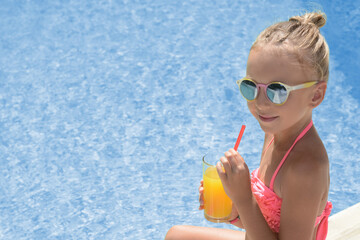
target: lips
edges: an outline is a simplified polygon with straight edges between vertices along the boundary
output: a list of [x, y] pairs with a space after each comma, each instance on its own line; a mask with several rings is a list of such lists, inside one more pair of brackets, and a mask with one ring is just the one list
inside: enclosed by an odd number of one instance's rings
[[259, 115], [260, 120], [264, 122], [271, 122], [278, 118], [276, 115], [275, 117], [263, 115]]

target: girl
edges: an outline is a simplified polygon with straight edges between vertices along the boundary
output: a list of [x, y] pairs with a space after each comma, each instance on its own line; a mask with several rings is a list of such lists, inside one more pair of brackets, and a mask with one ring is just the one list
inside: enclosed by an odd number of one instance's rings
[[[329, 188], [329, 162], [325, 148], [312, 122], [312, 110], [322, 102], [325, 95], [329, 73], [329, 51], [326, 41], [319, 31], [326, 21], [326, 15], [320, 12], [313, 12], [298, 16], [292, 17], [287, 21], [274, 24], [263, 31], [252, 45], [247, 62], [246, 77], [237, 81], [241, 93], [248, 103], [248, 108], [260, 125], [265, 134], [260, 166], [250, 175], [247, 165], [241, 155], [233, 149], [226, 152], [217, 165], [217, 169], [226, 193], [233, 201], [232, 219], [230, 223], [246, 230], [246, 232], [224, 229], [189, 226], [174, 226], [167, 232], [166, 239], [243, 239], [260, 240], [269, 239], [314, 240], [325, 239], [327, 232], [327, 220], [332, 207], [331, 203], [327, 201]], [[200, 192], [200, 209], [203, 209], [203, 189], [201, 180]], [[223, 164], [225, 172], [220, 169]]]

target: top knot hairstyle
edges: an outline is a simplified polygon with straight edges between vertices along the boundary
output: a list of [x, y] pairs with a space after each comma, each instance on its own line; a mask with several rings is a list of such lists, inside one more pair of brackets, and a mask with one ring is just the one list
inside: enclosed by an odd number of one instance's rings
[[329, 49], [324, 37], [320, 33], [319, 29], [325, 25], [326, 21], [326, 15], [321, 12], [310, 12], [312, 13], [307, 13], [301, 16], [293, 16], [287, 21], [277, 23], [265, 29], [257, 38], [250, 50], [252, 50], [267, 46], [271, 46], [283, 48], [294, 54], [299, 62], [305, 64], [313, 69], [318, 81], [328, 81], [329, 75]]

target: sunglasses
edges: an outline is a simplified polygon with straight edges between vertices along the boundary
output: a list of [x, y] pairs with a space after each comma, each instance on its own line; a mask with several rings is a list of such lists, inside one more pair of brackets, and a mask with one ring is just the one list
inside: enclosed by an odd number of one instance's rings
[[256, 83], [252, 80], [247, 78], [244, 78], [236, 81], [237, 85], [238, 84], [240, 91], [243, 96], [247, 101], [251, 101], [255, 100], [258, 95], [260, 88], [264, 88], [266, 93], [267, 98], [273, 103], [277, 105], [281, 105], [285, 103], [291, 91], [310, 87], [319, 82], [317, 81], [313, 81], [294, 86], [289, 86], [283, 83], [279, 82], [274, 82], [267, 84], [260, 84]]

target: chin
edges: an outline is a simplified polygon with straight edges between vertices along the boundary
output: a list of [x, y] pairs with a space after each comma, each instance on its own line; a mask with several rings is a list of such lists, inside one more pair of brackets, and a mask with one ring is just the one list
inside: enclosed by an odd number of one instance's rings
[[262, 121], [258, 119], [259, 124], [262, 130], [267, 134], [275, 134], [278, 130], [279, 123], [278, 121], [270, 122], [271, 123], [267, 122], [262, 122]]
[[275, 127], [265, 126], [262, 124], [260, 124], [261, 129], [265, 132], [264, 133], [268, 134], [272, 134], [276, 133], [276, 131]]

